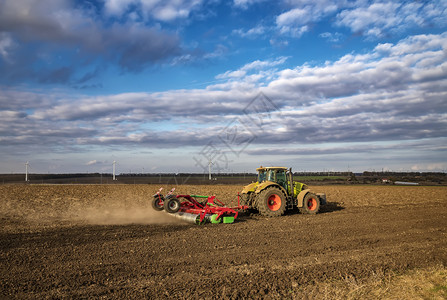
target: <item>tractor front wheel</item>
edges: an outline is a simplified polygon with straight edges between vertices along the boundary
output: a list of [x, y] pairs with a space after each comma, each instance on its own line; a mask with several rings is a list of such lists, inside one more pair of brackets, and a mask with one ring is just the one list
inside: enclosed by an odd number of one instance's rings
[[286, 207], [286, 198], [283, 192], [279, 188], [275, 187], [271, 187], [264, 190], [258, 194], [257, 199], [257, 209], [261, 215], [271, 217], [275, 217], [283, 215], [285, 211]]
[[175, 213], [179, 211], [181, 205], [179, 200], [176, 198], [172, 198], [165, 201], [164, 207], [166, 211], [166, 212], [171, 213]]
[[319, 211], [320, 205], [320, 201], [318, 197], [314, 194], [309, 192], [310, 193], [307, 193], [303, 200], [303, 207], [299, 208], [300, 212], [304, 214], [315, 214]]

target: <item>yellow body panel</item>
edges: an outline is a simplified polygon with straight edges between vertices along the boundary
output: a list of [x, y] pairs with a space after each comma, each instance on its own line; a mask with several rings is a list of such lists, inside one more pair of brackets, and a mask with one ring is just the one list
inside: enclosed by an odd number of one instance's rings
[[247, 194], [251, 192], [254, 192], [256, 188], [259, 183], [258, 182], [254, 182], [250, 184], [245, 186], [242, 191], [241, 193], [243, 194]]
[[263, 181], [261, 184], [260, 182], [256, 188], [255, 193], [259, 193], [260, 192], [268, 186], [273, 185], [273, 184], [276, 185], [276, 183], [271, 181]]
[[304, 189], [306, 190], [302, 190], [298, 195], [298, 207], [303, 207], [303, 203], [305, 195], [309, 192], [310, 192], [310, 189]]
[[267, 187], [273, 185], [278, 187], [283, 191], [286, 196], [288, 195], [287, 191], [276, 183], [271, 181], [263, 181], [262, 183], [256, 182], [254, 182], [244, 187], [241, 193], [242, 194], [247, 194], [251, 192], [255, 192], [257, 194], [264, 190]]

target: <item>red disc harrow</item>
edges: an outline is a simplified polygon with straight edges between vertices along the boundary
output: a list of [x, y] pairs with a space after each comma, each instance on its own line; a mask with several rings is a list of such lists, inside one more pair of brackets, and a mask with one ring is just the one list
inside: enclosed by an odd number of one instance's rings
[[152, 204], [153, 208], [159, 211], [163, 210], [172, 215], [183, 220], [196, 224], [204, 224], [208, 222], [213, 223], [233, 223], [238, 215], [238, 211], [247, 209], [249, 207], [240, 205], [238, 194], [238, 205], [234, 207], [228, 207], [214, 196], [188, 195], [174, 195], [174, 187], [167, 195], [163, 196], [161, 192], [163, 188], [161, 188], [154, 196]]

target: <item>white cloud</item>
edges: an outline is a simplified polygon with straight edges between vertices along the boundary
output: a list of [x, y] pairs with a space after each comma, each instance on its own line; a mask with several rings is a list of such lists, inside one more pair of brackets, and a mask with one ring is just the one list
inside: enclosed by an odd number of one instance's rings
[[303, 34], [309, 30], [309, 23], [316, 22], [336, 11], [339, 8], [338, 3], [334, 3], [331, 1], [315, 1], [306, 0], [302, 1], [290, 1], [290, 4], [293, 8], [281, 14], [276, 17], [276, 25], [280, 33], [283, 34], [290, 35], [297, 38], [301, 37]]
[[126, 15], [131, 6], [139, 8], [138, 13], [141, 11], [143, 15], [146, 19], [151, 18], [161, 21], [169, 22], [178, 19], [186, 19], [194, 9], [199, 8], [202, 4], [203, 0], [105, 0], [104, 8], [107, 14], [121, 16]]
[[308, 9], [295, 8], [278, 16], [276, 19], [276, 24], [281, 34], [290, 34], [291, 36], [299, 38], [304, 33], [308, 30], [308, 26], [304, 24], [310, 21], [312, 15], [310, 10]]
[[387, 2], [375, 1], [371, 3], [361, 1], [357, 7], [344, 9], [337, 16], [336, 25], [349, 27], [354, 32], [361, 33], [370, 38], [376, 38], [385, 36], [389, 34], [395, 34], [401, 32], [410, 28], [414, 28], [434, 25], [439, 26], [444, 26], [447, 22], [447, 2], [442, 0], [425, 2], [403, 1], [391, 1]]
[[273, 47], [283, 48], [287, 47], [289, 44], [288, 40], [284, 39], [270, 39], [269, 41], [270, 45], [275, 46]]
[[246, 9], [250, 6], [256, 3], [260, 3], [265, 1], [267, 0], [233, 0], [234, 6], [239, 8]]
[[[335, 62], [313, 67], [305, 65], [292, 69], [282, 70], [279, 74], [278, 78], [269, 84], [269, 88], [273, 91], [287, 91], [292, 98], [299, 94], [300, 99], [331, 98], [353, 95], [358, 93], [383, 90], [393, 90], [406, 89], [411, 85], [423, 82], [427, 79], [428, 74], [436, 75], [441, 80], [447, 71], [440, 63], [445, 56], [447, 34], [440, 35], [423, 35], [407, 38], [394, 45], [377, 46], [376, 51], [363, 55], [346, 55]], [[386, 48], [387, 53], [383, 53]]]
[[244, 38], [246, 37], [250, 38], [254, 38], [264, 34], [268, 29], [265, 27], [261, 25], [256, 26], [248, 30], [238, 29], [233, 30], [231, 34], [236, 35]]
[[0, 55], [3, 59], [4, 61], [8, 62], [12, 62], [11, 55], [12, 50], [16, 45], [13, 40], [10, 34], [5, 32], [0, 32]]
[[105, 0], [104, 3], [104, 7], [107, 14], [113, 15], [117, 15], [119, 16], [125, 13], [129, 6], [129, 5], [133, 4], [137, 2], [136, 0]]
[[213, 51], [214, 52], [207, 53], [202, 57], [205, 59], [209, 59], [221, 57], [225, 55], [229, 50], [227, 47], [221, 44], [218, 44]]
[[280, 57], [274, 60], [263, 60], [265, 61], [258, 60], [248, 63], [239, 69], [235, 71], [226, 71], [225, 73], [219, 74], [215, 77], [216, 79], [235, 78], [241, 78], [245, 76], [250, 72], [253, 71], [257, 71], [268, 68], [272, 68], [279, 65], [284, 64], [288, 57]]
[[299, 38], [310, 29], [309, 28], [306, 24], [305, 26], [294, 27], [290, 26], [281, 26], [280, 31], [281, 34], [289, 35], [295, 38]]
[[344, 10], [338, 14], [338, 24], [349, 27], [355, 32], [362, 32], [366, 35], [380, 37], [383, 31], [396, 26], [401, 23], [404, 16], [398, 14], [397, 11], [400, 6], [398, 3], [388, 2], [386, 3], [374, 3], [367, 7], [361, 7], [351, 10]]
[[343, 35], [341, 33], [337, 32], [333, 33], [329, 32], [325, 32], [318, 35], [321, 37], [332, 43], [339, 42]]
[[226, 71], [226, 72], [222, 74], [219, 74], [214, 78], [218, 79], [235, 78], [240, 78], [245, 76], [246, 75], [246, 71], [242, 70], [237, 70], [235, 71]]
[[289, 58], [283, 56], [278, 58], [274, 60], [267, 60], [263, 61], [257, 60], [247, 64], [242, 67], [241, 69], [246, 71], [256, 69], [260, 69], [272, 67], [280, 65], [285, 63], [285, 61]]
[[285, 0], [284, 3], [289, 9], [280, 14], [276, 18], [276, 26], [280, 34], [287, 35], [298, 38], [308, 31], [312, 24], [327, 19], [332, 22], [337, 26], [350, 28], [352, 32], [359, 33], [365, 36], [369, 39], [375, 39], [398, 34], [412, 28], [429, 27], [443, 27], [447, 22], [447, 2], [443, 0], [427, 1], [337, 1]]
[[84, 165], [89, 166], [98, 164], [97, 160], [92, 160], [90, 161], [89, 161]]

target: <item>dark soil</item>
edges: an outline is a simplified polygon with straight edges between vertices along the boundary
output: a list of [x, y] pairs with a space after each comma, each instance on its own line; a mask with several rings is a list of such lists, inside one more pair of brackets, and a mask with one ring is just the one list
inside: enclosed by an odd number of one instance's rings
[[399, 273], [411, 269], [447, 264], [447, 207], [444, 194], [444, 201], [413, 201], [409, 203], [362, 206], [358, 205], [345, 205], [333, 201], [314, 217], [293, 212], [278, 218], [241, 215], [234, 224], [213, 224], [199, 226], [181, 223], [100, 225], [58, 218], [37, 223], [11, 213], [3, 207], [0, 236], [0, 297], [13, 298], [149, 298], [202, 298], [206, 299], [267, 298], [299, 298], [301, 288], [320, 281], [335, 280], [351, 277], [360, 280], [376, 274]]

